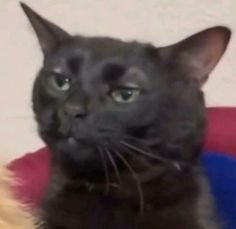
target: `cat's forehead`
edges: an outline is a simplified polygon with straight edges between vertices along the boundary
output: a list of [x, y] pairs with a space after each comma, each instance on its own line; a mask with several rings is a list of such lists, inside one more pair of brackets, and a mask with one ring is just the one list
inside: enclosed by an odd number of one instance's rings
[[122, 63], [128, 65], [132, 65], [132, 63], [139, 62], [144, 58], [145, 49], [146, 45], [135, 42], [127, 42], [115, 39], [104, 37], [87, 38], [81, 37], [74, 37], [71, 41], [67, 42], [58, 49], [50, 59], [46, 61], [46, 65], [51, 68], [56, 72], [60, 73], [64, 68], [68, 68], [68, 65], [76, 70], [76, 65], [80, 65], [82, 63], [89, 62], [94, 65], [109, 62]]
[[108, 37], [84, 37], [78, 36], [73, 38], [70, 42], [67, 42], [67, 44], [62, 50], [61, 48], [61, 52], [66, 52], [66, 51], [70, 52], [74, 50], [81, 50], [89, 52], [96, 58], [104, 58], [116, 56], [122, 56], [120, 57], [130, 56], [135, 54], [142, 49], [144, 45], [140, 43], [134, 41], [130, 42]]

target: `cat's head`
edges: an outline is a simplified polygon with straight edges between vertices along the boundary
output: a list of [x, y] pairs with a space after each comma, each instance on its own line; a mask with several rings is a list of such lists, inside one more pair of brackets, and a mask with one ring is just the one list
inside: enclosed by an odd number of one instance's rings
[[126, 42], [121, 40], [104, 37], [95, 37], [73, 36], [49, 21], [43, 18], [22, 3], [23, 8], [29, 19], [35, 31], [44, 56], [43, 65], [36, 79], [33, 92], [33, 107], [41, 136], [53, 150], [58, 157], [79, 167], [81, 171], [99, 170], [102, 166], [101, 157], [105, 155], [111, 162], [110, 153], [115, 158], [129, 149], [135, 155], [150, 152], [149, 156], [164, 154], [164, 157], [175, 157], [187, 160], [194, 159], [201, 149], [204, 135], [204, 100], [201, 88], [225, 51], [230, 37], [230, 31], [224, 27], [215, 27], [205, 30], [171, 46], [158, 48], [148, 44], [136, 42]]

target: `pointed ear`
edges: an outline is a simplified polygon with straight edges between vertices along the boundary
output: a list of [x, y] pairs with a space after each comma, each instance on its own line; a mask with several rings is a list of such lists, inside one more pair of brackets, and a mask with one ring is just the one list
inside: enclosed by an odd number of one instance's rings
[[45, 55], [47, 55], [53, 52], [58, 45], [63, 41], [70, 38], [71, 36], [66, 32], [54, 24], [40, 16], [24, 3], [20, 3], [21, 6], [28, 18], [31, 23], [34, 30], [37, 36], [39, 43], [44, 54]]
[[176, 65], [189, 76], [193, 78], [198, 81], [201, 87], [207, 79], [209, 74], [215, 67], [225, 51], [229, 41], [231, 33], [229, 29], [225, 27], [217, 26], [219, 27], [213, 27], [198, 33], [174, 45], [167, 47], [168, 53], [169, 58], [173, 59]]

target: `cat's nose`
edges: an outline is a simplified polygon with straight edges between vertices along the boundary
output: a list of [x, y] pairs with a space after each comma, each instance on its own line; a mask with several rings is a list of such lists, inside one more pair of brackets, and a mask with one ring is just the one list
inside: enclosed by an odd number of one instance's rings
[[64, 115], [69, 116], [73, 118], [84, 118], [88, 115], [88, 111], [87, 110], [84, 106], [77, 104], [65, 104], [63, 108], [63, 111]]

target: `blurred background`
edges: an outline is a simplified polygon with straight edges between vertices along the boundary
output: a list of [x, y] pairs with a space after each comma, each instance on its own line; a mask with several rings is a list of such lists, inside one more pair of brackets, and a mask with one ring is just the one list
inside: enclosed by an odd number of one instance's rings
[[[73, 34], [78, 33], [91, 36], [98, 35], [117, 37], [126, 40], [136, 40], [153, 42], [156, 46], [169, 45], [210, 26], [223, 25], [230, 27], [232, 31], [236, 30], [236, 0], [145, 0], [56, 0], [25, 0], [26, 3], [43, 16], [54, 22]], [[0, 41], [0, 83], [1, 87], [0, 94], [0, 156], [2, 161], [8, 161], [27, 152], [33, 151], [44, 145], [40, 140], [37, 134], [37, 130], [31, 110], [31, 93], [33, 80], [42, 63], [42, 55], [35, 36], [30, 25], [16, 0], [0, 0], [0, 26], [1, 30]], [[204, 88], [206, 95], [207, 106], [236, 106], [236, 36], [233, 36], [228, 49], [220, 63], [212, 74], [208, 83]]]

